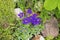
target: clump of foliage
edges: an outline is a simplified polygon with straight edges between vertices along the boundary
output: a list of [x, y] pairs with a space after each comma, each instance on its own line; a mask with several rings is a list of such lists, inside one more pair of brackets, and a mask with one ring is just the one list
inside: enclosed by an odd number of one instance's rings
[[44, 8], [49, 11], [51, 11], [56, 10], [53, 12], [57, 12], [55, 13], [54, 13], [58, 19], [59, 18], [60, 18], [59, 14], [60, 16], [60, 0], [45, 0], [44, 4]]
[[[32, 36], [32, 34], [37, 34], [37, 32], [40, 32], [43, 29], [43, 26], [42, 25], [36, 26], [36, 27], [32, 26], [32, 25], [25, 25], [21, 23], [21, 20], [16, 20], [16, 16], [14, 15], [15, 2], [13, 0], [9, 0], [9, 1], [8, 0], [0, 0], [0, 3], [1, 5], [0, 5], [0, 23], [1, 25], [0, 25], [0, 40], [20, 40], [21, 38], [22, 40], [27, 40], [29, 37]], [[22, 5], [17, 5], [21, 7], [24, 7], [20, 9], [25, 10], [24, 8], [25, 8], [25, 6], [23, 6], [24, 3], [23, 2], [26, 2], [24, 0], [22, 0], [22, 2], [23, 4], [21, 4], [21, 1], [17, 2], [18, 3]], [[40, 28], [42, 28], [40, 29]], [[33, 2], [33, 1], [32, 1]], [[20, 2], [20, 3], [19, 2]], [[27, 8], [27, 7], [26, 7]]]
[[0, 0], [0, 40], [10, 40], [12, 37], [13, 36], [9, 34], [11, 34], [11, 30], [10, 29], [11, 25], [9, 24], [14, 24], [15, 16], [13, 13], [15, 12], [13, 11], [15, 6], [14, 2], [12, 1], [14, 0], [8, 0], [10, 1], [6, 0]]
[[[15, 1], [13, 0], [0, 0], [0, 40], [20, 40], [20, 39], [24, 40], [28, 40], [28, 38], [29, 38], [33, 35], [31, 34], [35, 34], [35, 35], [39, 33], [44, 27], [44, 26], [43, 22], [44, 24], [46, 20], [50, 18], [49, 14], [50, 12], [56, 15], [57, 18], [60, 18], [59, 14], [60, 16], [60, 10], [59, 12], [60, 8], [60, 3], [59, 5], [60, 1], [58, 0], [54, 1], [56, 0], [45, 0], [45, 3], [44, 0], [17, 0], [17, 2], [13, 2]], [[34, 26], [29, 24], [27, 25], [21, 23], [23, 22], [19, 19], [20, 20], [15, 19], [17, 18], [15, 14], [14, 15], [14, 10], [16, 5], [15, 4], [17, 3], [17, 6], [21, 8], [23, 11], [24, 13], [25, 9], [30, 8], [32, 9], [32, 11], [37, 13], [38, 11], [42, 13], [39, 13], [39, 17], [40, 17], [42, 21], [40, 25]], [[59, 35], [56, 40], [60, 39], [59, 37], [60, 37]], [[58, 3], [58, 7], [57, 5]], [[50, 4], [50, 2], [51, 2], [51, 3]], [[53, 3], [55, 4], [52, 4]], [[52, 6], [51, 7], [51, 5], [52, 5]], [[56, 8], [57, 7], [59, 8]], [[53, 11], [53, 9], [54, 9], [54, 10]], [[49, 38], [50, 38], [50, 37], [49, 36]]]

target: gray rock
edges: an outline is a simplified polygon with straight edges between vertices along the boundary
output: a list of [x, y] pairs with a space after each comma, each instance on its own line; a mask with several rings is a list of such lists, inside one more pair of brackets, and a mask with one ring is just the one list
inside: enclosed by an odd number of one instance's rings
[[44, 27], [44, 30], [42, 30], [42, 34], [45, 38], [46, 37], [50, 35], [54, 37], [58, 36], [59, 32], [58, 23], [56, 18], [52, 16], [49, 21], [48, 19], [45, 24], [44, 22], [45, 29]]

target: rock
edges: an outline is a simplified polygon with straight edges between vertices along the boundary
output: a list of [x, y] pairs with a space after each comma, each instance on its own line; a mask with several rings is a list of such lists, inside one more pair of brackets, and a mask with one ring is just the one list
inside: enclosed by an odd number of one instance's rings
[[55, 17], [51, 17], [51, 19], [46, 21], [46, 23], [44, 25], [45, 27], [43, 31], [42, 30], [42, 34], [45, 38], [46, 37], [50, 35], [54, 37], [58, 36], [59, 32], [58, 23], [56, 18]]

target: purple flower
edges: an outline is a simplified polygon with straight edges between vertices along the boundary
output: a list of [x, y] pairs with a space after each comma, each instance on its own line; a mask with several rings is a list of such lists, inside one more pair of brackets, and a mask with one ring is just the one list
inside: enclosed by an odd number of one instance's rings
[[41, 18], [37, 18], [36, 21], [36, 23], [37, 21], [39, 25], [41, 21]]
[[24, 24], [29, 24], [31, 22], [29, 18], [30, 17], [27, 17], [23, 19], [22, 22]]
[[28, 8], [27, 13], [31, 14], [33, 12], [31, 11], [33, 10], [29, 9]]
[[36, 20], [37, 16], [37, 14], [33, 14], [33, 15], [29, 17], [31, 21], [34, 20]]
[[22, 12], [17, 15], [21, 18], [24, 16], [24, 13]]
[[32, 20], [36, 18], [33, 16], [28, 17], [31, 19], [29, 20]]
[[36, 25], [40, 24], [41, 20], [40, 22], [41, 19], [40, 18], [36, 18], [31, 21], [32, 23], [32, 25]]
[[36, 14], [31, 15], [34, 17], [35, 17], [39, 16]]

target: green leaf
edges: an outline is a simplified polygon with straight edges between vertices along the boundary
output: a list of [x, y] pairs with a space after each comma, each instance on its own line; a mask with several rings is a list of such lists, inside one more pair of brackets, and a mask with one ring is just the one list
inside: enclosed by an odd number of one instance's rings
[[60, 0], [58, 0], [58, 8], [60, 11]]
[[45, 9], [50, 10], [52, 10], [56, 8], [57, 6], [58, 0], [45, 0], [45, 1], [44, 5]]
[[54, 37], [51, 35], [50, 35], [46, 37], [46, 40], [52, 40]]

